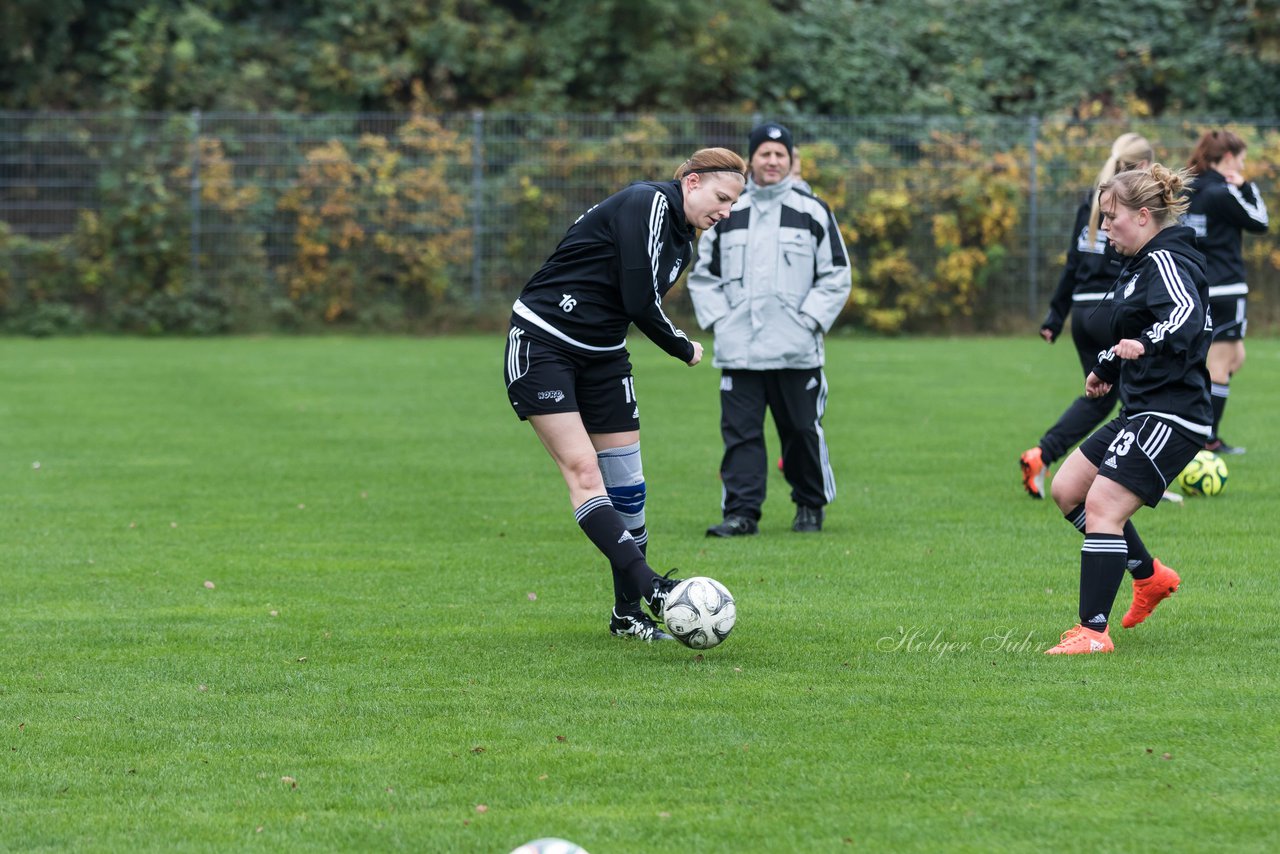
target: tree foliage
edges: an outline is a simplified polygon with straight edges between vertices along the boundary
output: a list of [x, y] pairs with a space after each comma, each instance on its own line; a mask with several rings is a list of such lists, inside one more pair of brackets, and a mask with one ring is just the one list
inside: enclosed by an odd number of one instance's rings
[[1132, 0], [1123, 4], [1090, 0], [969, 0], [722, 0], [541, 0], [208, 0], [9, 0], [0, 34], [0, 108], [343, 111], [408, 109], [418, 84], [439, 108], [557, 111], [766, 111], [778, 114], [870, 115], [875, 114], [979, 115], [1190, 113], [1269, 118], [1280, 114], [1280, 0]]

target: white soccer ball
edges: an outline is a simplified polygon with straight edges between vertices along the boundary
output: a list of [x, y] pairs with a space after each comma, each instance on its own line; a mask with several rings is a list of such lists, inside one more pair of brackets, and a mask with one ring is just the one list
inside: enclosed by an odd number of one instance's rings
[[717, 581], [708, 577], [695, 576], [682, 581], [667, 594], [663, 617], [667, 631], [685, 645], [695, 649], [707, 649], [718, 645], [729, 635], [736, 621], [736, 608], [734, 599], [727, 589]]
[[543, 838], [528, 842], [513, 850], [510, 854], [588, 854], [585, 849], [569, 841], [558, 838]]

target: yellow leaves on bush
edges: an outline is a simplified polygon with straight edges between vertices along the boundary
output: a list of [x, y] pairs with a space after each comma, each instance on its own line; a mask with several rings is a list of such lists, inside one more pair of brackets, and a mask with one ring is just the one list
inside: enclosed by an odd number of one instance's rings
[[902, 189], [874, 189], [867, 193], [865, 206], [855, 218], [858, 231], [867, 241], [878, 242], [894, 242], [902, 239], [911, 231], [912, 205], [910, 196]]
[[294, 302], [316, 302], [326, 321], [333, 322], [353, 313], [358, 292], [364, 305], [380, 290], [405, 294], [415, 290], [439, 300], [449, 288], [448, 270], [470, 260], [470, 230], [458, 224], [466, 222], [468, 182], [457, 180], [456, 169], [470, 165], [470, 145], [431, 116], [414, 113], [397, 130], [393, 138], [372, 134], [361, 135], [353, 150], [335, 138], [308, 151], [292, 188], [282, 196], [278, 207], [295, 215], [295, 257], [278, 271]]
[[958, 221], [955, 212], [937, 213], [933, 218], [933, 225], [934, 245], [941, 250], [951, 250], [959, 247], [961, 243], [961, 235]]
[[234, 176], [234, 165], [226, 156], [222, 140], [214, 137], [202, 136], [196, 140], [192, 154], [196, 162], [195, 166], [189, 162], [174, 169], [174, 177], [184, 182], [190, 181], [194, 172], [198, 170], [201, 203], [228, 213], [244, 212], [260, 199], [260, 187], [250, 182], [237, 187]]
[[850, 198], [846, 209], [833, 205], [838, 218], [854, 221], [857, 229], [849, 242], [851, 253], [865, 264], [869, 274], [856, 296], [856, 315], [871, 328], [885, 333], [932, 326], [935, 321], [958, 314], [971, 315], [979, 300], [988, 267], [1017, 229], [1025, 180], [1022, 154], [1014, 150], [992, 152], [988, 142], [967, 134], [936, 131], [920, 142], [918, 150], [866, 142], [856, 146], [855, 163], [847, 167], [866, 189]]

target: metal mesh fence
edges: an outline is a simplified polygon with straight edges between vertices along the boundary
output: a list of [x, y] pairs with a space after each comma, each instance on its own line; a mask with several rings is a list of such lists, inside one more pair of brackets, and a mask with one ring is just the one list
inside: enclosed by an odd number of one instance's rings
[[[507, 114], [377, 115], [40, 113], [0, 112], [0, 317], [21, 315], [43, 304], [75, 305], [106, 328], [130, 328], [138, 312], [162, 315], [197, 297], [216, 307], [223, 328], [273, 328], [310, 317], [328, 321], [424, 318], [461, 311], [469, 318], [502, 317], [519, 289], [581, 212], [634, 179], [665, 179], [696, 148], [718, 144], [745, 153], [745, 138], [759, 116], [652, 115], [620, 116]], [[831, 204], [849, 243], [857, 284], [886, 306], [903, 278], [884, 277], [884, 258], [898, 258], [927, 299], [930, 289], [959, 288], [929, 322], [934, 331], [991, 330], [1040, 318], [1060, 271], [1077, 207], [1119, 133], [1134, 129], [1151, 139], [1161, 160], [1181, 165], [1205, 124], [1181, 120], [1122, 124], [1030, 120], [796, 117], [788, 119], [815, 192]], [[1280, 251], [1272, 235], [1246, 238], [1254, 324], [1274, 325]], [[1232, 123], [1250, 144], [1249, 173], [1269, 196], [1280, 161], [1280, 130], [1270, 124]], [[863, 321], [855, 304], [845, 322]], [[967, 258], [964, 276], [948, 273]]]

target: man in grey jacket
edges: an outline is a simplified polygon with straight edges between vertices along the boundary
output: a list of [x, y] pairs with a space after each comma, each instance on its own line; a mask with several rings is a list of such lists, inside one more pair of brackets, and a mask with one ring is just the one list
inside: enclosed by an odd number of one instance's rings
[[797, 186], [790, 173], [794, 148], [790, 131], [778, 123], [765, 123], [754, 129], [749, 136], [749, 179], [747, 188], [727, 218], [701, 235], [697, 260], [687, 285], [700, 327], [715, 332], [714, 365], [721, 369], [721, 430], [725, 448], [721, 465], [723, 521], [707, 529], [707, 535], [725, 537], [756, 534], [765, 497], [768, 469], [763, 427], [766, 406], [772, 413], [780, 435], [783, 469], [797, 508], [792, 528], [799, 532], [821, 531], [825, 506], [836, 497], [835, 483], [821, 424], [827, 398], [823, 338], [841, 312], [851, 290], [851, 273], [843, 239], [828, 205]]

